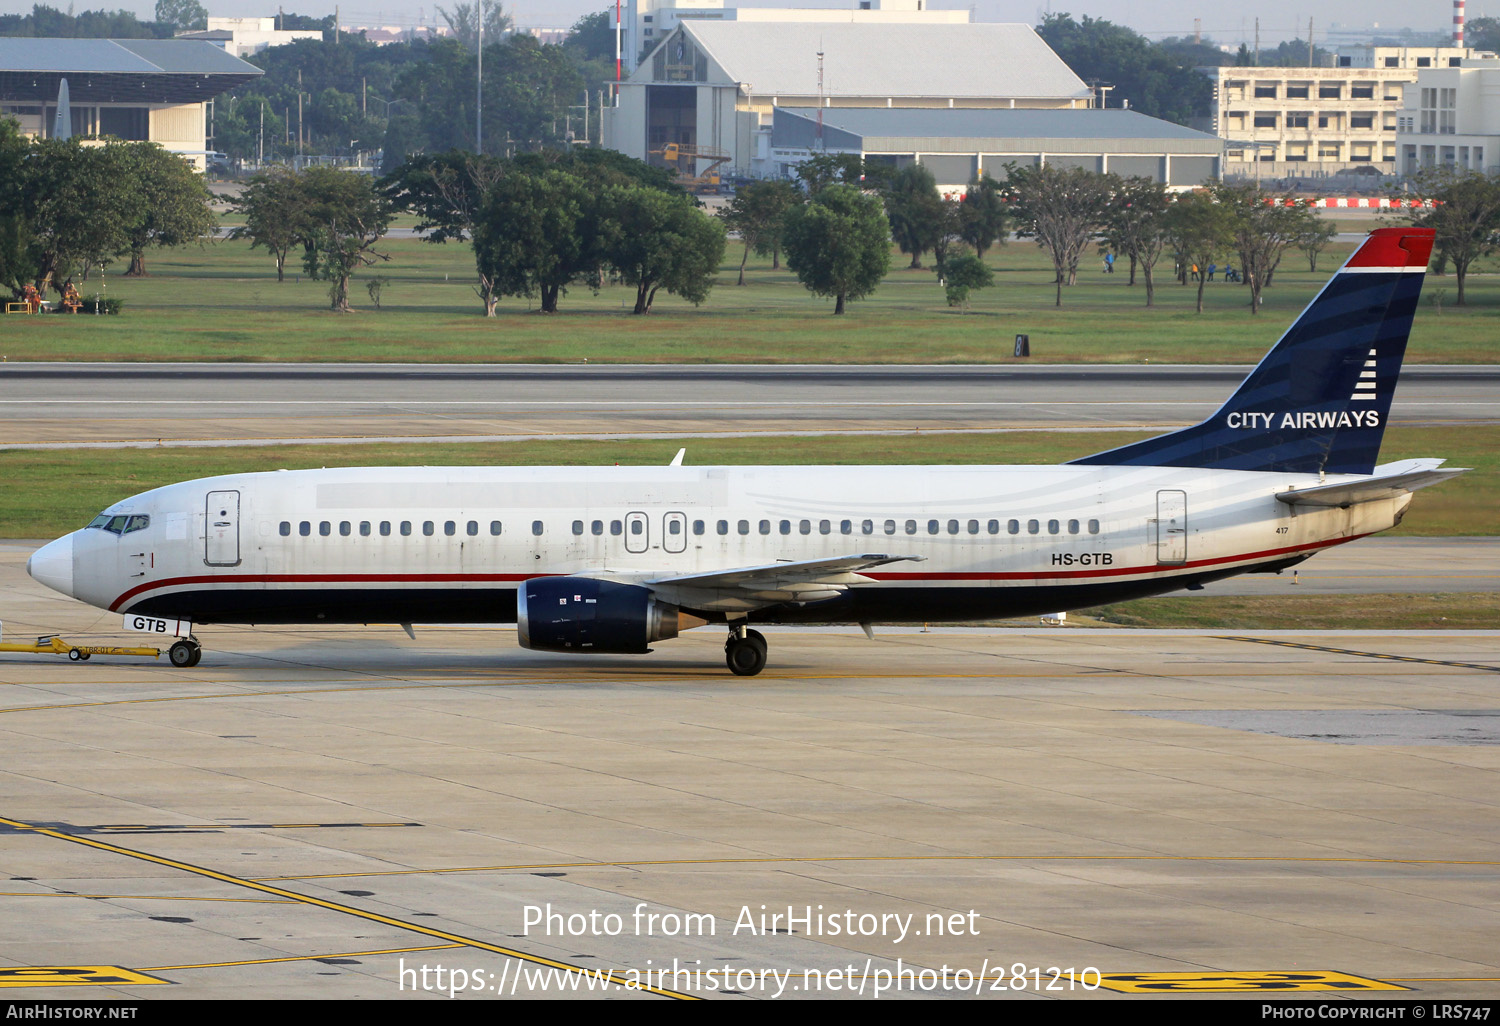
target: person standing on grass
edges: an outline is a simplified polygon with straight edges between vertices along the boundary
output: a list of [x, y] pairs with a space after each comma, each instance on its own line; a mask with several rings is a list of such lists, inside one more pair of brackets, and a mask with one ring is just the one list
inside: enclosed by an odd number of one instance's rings
[[1114, 258], [1112, 251], [1107, 251], [1104, 256], [1104, 265], [1105, 273], [1113, 274]]

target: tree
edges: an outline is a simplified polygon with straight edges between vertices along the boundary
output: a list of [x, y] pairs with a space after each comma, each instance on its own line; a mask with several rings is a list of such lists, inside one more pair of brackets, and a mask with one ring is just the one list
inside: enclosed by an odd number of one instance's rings
[[739, 270], [738, 285], [745, 285], [745, 267], [752, 248], [759, 254], [772, 253], [774, 269], [779, 269], [779, 254], [786, 212], [799, 202], [797, 191], [790, 182], [778, 180], [764, 180], [751, 183], [739, 189], [719, 214], [727, 230], [738, 234], [744, 245], [744, 253]]
[[1337, 226], [1332, 222], [1319, 219], [1309, 225], [1306, 230], [1299, 235], [1296, 241], [1297, 248], [1302, 251], [1309, 261], [1309, 270], [1316, 273], [1318, 256], [1331, 242], [1337, 234]]
[[370, 176], [326, 166], [305, 169], [298, 177], [300, 187], [307, 199], [306, 216], [310, 244], [305, 253], [304, 267], [312, 278], [330, 282], [329, 296], [332, 310], [349, 313], [349, 278], [358, 269], [390, 257], [373, 249], [385, 234], [392, 215], [390, 202], [377, 190]]
[[610, 188], [602, 200], [610, 225], [606, 253], [608, 262], [627, 284], [636, 286], [635, 314], [649, 313], [656, 293], [662, 288], [697, 305], [706, 299], [723, 256], [725, 237], [723, 222], [702, 212], [691, 197], [671, 195], [657, 190], [637, 186]]
[[811, 293], [835, 299], [834, 315], [843, 315], [846, 302], [871, 294], [889, 269], [890, 253], [889, 227], [879, 199], [862, 194], [856, 186], [830, 183], [808, 201], [788, 212], [784, 242], [789, 266]]
[[1147, 308], [1154, 306], [1154, 268], [1166, 244], [1165, 220], [1170, 204], [1165, 184], [1147, 177], [1133, 176], [1116, 183], [1115, 197], [1102, 232], [1102, 241], [1117, 252], [1126, 256], [1130, 263], [1130, 285], [1134, 285], [1138, 267], [1142, 272], [1145, 284]]
[[1209, 115], [1212, 101], [1212, 84], [1206, 76], [1129, 28], [1086, 16], [1077, 22], [1068, 13], [1046, 14], [1037, 30], [1049, 47], [1082, 79], [1110, 84], [1113, 88], [1109, 100], [1117, 106], [1127, 99], [1131, 110], [1186, 125], [1191, 117]]
[[843, 184], [858, 186], [875, 184], [864, 182], [869, 164], [858, 153], [819, 153], [798, 164], [794, 170], [809, 195], [815, 195], [828, 185]]
[[571, 27], [564, 45], [580, 54], [583, 60], [609, 60], [612, 74], [616, 43], [615, 38], [614, 16], [612, 11], [601, 11], [578, 18]]
[[1004, 202], [1002, 185], [982, 170], [968, 185], [963, 200], [961, 236], [974, 250], [981, 259], [992, 245], [1004, 245], [1009, 228], [1009, 215]]
[[0, 117], [0, 288], [8, 289], [14, 298], [19, 296], [24, 285], [36, 277], [36, 266], [31, 247], [30, 221], [23, 203], [26, 160], [30, 151], [30, 143], [20, 135], [18, 122], [8, 117]]
[[1263, 289], [1267, 287], [1284, 253], [1306, 229], [1313, 215], [1304, 202], [1289, 195], [1264, 194], [1253, 182], [1238, 186], [1216, 181], [1208, 186], [1209, 193], [1231, 213], [1232, 245], [1239, 255], [1244, 282], [1251, 289], [1251, 314], [1258, 314]]
[[1233, 210], [1221, 204], [1207, 192], [1193, 192], [1181, 195], [1166, 213], [1164, 221], [1165, 230], [1184, 257], [1184, 262], [1196, 265], [1199, 269], [1197, 276], [1197, 313], [1202, 313], [1207, 268], [1233, 243], [1235, 222]]
[[263, 246], [274, 256], [278, 283], [283, 281], [286, 258], [292, 246], [307, 242], [312, 231], [308, 218], [309, 200], [296, 174], [283, 168], [260, 173], [252, 177], [234, 204], [235, 210], [245, 216], [245, 225], [235, 227], [228, 235], [233, 239], [251, 239], [251, 249]]
[[[379, 186], [395, 208], [414, 212], [418, 219], [416, 228], [429, 243], [440, 244], [453, 240], [462, 242], [472, 238], [488, 193], [505, 173], [505, 165], [498, 159], [455, 150], [440, 155], [418, 155], [382, 179]], [[475, 290], [483, 304], [486, 316], [493, 317], [499, 296], [496, 282], [487, 272], [483, 263], [476, 261], [478, 280]]]
[[34, 142], [24, 162], [19, 184], [20, 208], [24, 213], [36, 286], [42, 290], [92, 265], [103, 264], [129, 249], [128, 227], [144, 218], [144, 196], [132, 174], [127, 144], [111, 143], [101, 146], [82, 146], [78, 140], [48, 140]]
[[1079, 168], [1065, 168], [1054, 165], [1022, 167], [1010, 164], [1006, 191], [1012, 202], [1019, 236], [1032, 238], [1051, 255], [1056, 276], [1056, 306], [1061, 306], [1063, 284], [1074, 284], [1081, 255], [1106, 223], [1113, 196], [1110, 177]]
[[126, 144], [125, 157], [134, 165], [131, 170], [142, 196], [139, 218], [128, 225], [126, 230], [131, 258], [126, 276], [145, 276], [145, 249], [150, 246], [177, 246], [202, 240], [214, 225], [215, 219], [209, 205], [211, 197], [201, 177], [186, 160], [154, 143]]
[[993, 285], [993, 272], [978, 256], [964, 254], [950, 258], [946, 263], [944, 273], [944, 281], [946, 296], [949, 306], [958, 306], [967, 313], [969, 295], [972, 290]]
[[602, 260], [599, 201], [581, 179], [552, 168], [533, 172], [512, 171], [499, 178], [490, 187], [473, 230], [476, 263], [482, 280], [488, 280], [495, 295], [540, 297], [542, 313], [556, 313], [560, 296], [568, 284], [594, 272]]
[[910, 270], [921, 269], [921, 256], [939, 244], [944, 232], [944, 206], [931, 171], [919, 163], [912, 163], [895, 172], [885, 193], [885, 204], [892, 236], [901, 251], [911, 256]]
[[157, 22], [169, 24], [181, 31], [206, 29], [207, 12], [204, 6], [196, 0], [157, 0], [155, 7], [155, 15]]
[[451, 13], [440, 6], [435, 8], [447, 23], [457, 41], [468, 51], [475, 52], [479, 34], [479, 11], [484, 8], [483, 36], [487, 41], [498, 42], [511, 27], [513, 19], [503, 11], [503, 4], [493, 1], [487, 4], [482, 0], [476, 0], [473, 4], [457, 2]]
[[1465, 287], [1467, 275], [1474, 260], [1494, 252], [1500, 244], [1500, 177], [1469, 170], [1440, 167], [1423, 170], [1414, 180], [1415, 191], [1424, 199], [1435, 201], [1434, 205], [1414, 210], [1408, 218], [1413, 225], [1435, 229], [1435, 254], [1438, 261], [1452, 261], [1457, 285], [1457, 293], [1454, 305], [1465, 305]]

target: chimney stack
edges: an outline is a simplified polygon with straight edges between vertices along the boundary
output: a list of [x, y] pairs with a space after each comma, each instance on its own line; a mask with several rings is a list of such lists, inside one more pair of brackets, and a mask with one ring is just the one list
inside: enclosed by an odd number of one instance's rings
[[1465, 0], [1454, 0], [1453, 7], [1453, 46], [1462, 48], [1464, 45]]

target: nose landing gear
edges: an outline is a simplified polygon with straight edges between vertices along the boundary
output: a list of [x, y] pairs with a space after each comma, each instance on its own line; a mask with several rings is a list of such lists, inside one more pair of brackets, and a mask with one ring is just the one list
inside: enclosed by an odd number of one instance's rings
[[731, 626], [725, 649], [727, 667], [736, 675], [745, 676], [757, 675], [764, 669], [767, 660], [768, 648], [765, 638], [761, 633], [740, 624]]
[[170, 647], [168, 651], [169, 659], [174, 667], [187, 668], [197, 665], [201, 658], [202, 651], [201, 644], [192, 636], [179, 640]]

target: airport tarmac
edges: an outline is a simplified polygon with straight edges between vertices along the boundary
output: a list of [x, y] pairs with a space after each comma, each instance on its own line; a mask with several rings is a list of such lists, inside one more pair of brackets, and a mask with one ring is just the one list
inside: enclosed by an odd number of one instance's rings
[[[415, 642], [390, 625], [331, 629], [204, 629], [205, 659], [188, 671], [143, 659], [0, 655], [0, 984], [7, 999], [346, 998], [549, 996], [776, 998], [886, 996], [1136, 999], [1140, 994], [1478, 999], [1500, 995], [1500, 697], [1500, 632], [1253, 633], [1058, 629], [984, 630], [772, 630], [768, 671], [738, 679], [724, 669], [717, 630], [696, 630], [646, 656], [581, 659], [522, 651], [508, 629], [418, 628]], [[8, 641], [44, 631], [86, 637], [119, 631], [119, 620], [46, 591], [23, 575], [24, 545], [0, 547], [0, 614]]]
[[[1093, 366], [1008, 364], [973, 366], [119, 364], [0, 364], [0, 435], [9, 447], [101, 445], [191, 441], [426, 439], [486, 441], [538, 437], [675, 437], [711, 434], [877, 432], [1181, 426], [1210, 415], [1250, 370], [1242, 366]], [[1492, 424], [1500, 420], [1500, 366], [1406, 366], [1392, 409], [1393, 424]]]

